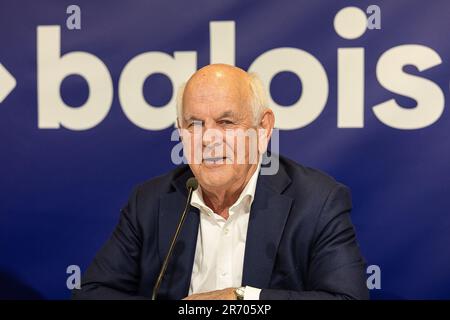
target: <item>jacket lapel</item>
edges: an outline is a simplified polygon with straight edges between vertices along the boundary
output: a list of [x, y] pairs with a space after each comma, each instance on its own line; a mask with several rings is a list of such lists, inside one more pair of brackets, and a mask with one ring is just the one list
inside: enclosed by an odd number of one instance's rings
[[[199, 222], [199, 214], [198, 209], [191, 207], [187, 215], [183, 226], [179, 236], [160, 288], [158, 296], [159, 299], [180, 299], [187, 296], [189, 288], [196, 246]], [[169, 249], [170, 244], [185, 205], [187, 198], [187, 192], [185, 186], [185, 182], [193, 174], [189, 171], [185, 174], [173, 182], [177, 191], [163, 195], [160, 199], [158, 247], [160, 260], [161, 265]]]
[[278, 174], [274, 176], [264, 176], [260, 175], [256, 189], [254, 201], [252, 205], [247, 233], [242, 284], [253, 286], [259, 288], [267, 288], [269, 283], [275, 261], [279, 243], [289, 214], [293, 199], [281, 193], [291, 181], [281, 166]]

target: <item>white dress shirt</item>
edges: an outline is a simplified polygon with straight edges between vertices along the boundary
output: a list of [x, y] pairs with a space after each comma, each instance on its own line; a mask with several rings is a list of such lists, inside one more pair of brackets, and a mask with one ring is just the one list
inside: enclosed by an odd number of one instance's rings
[[[254, 198], [261, 162], [259, 162], [258, 167], [247, 184], [237, 200], [229, 209], [229, 216], [227, 220], [217, 214], [205, 204], [202, 195], [201, 187], [194, 191], [192, 196], [191, 205], [200, 210], [200, 221], [197, 240], [194, 262], [189, 291], [189, 294], [199, 293], [217, 290], [232, 287], [240, 287], [242, 282], [242, 278], [245, 248], [248, 224], [251, 206]], [[244, 297], [244, 300], [259, 300], [260, 290], [246, 285]]]

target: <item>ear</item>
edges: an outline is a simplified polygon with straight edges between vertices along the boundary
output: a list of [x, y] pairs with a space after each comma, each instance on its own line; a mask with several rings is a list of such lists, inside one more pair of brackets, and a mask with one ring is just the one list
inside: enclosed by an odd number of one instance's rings
[[271, 137], [273, 130], [275, 121], [275, 117], [273, 111], [268, 108], [263, 111], [263, 112], [259, 126], [258, 131], [258, 147], [260, 154], [263, 154], [267, 149], [268, 143]]

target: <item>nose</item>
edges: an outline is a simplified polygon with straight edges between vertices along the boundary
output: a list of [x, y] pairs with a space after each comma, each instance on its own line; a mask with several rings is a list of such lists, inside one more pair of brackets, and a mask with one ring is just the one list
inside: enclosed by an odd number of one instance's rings
[[210, 125], [205, 125], [204, 130], [202, 137], [202, 142], [203, 154], [205, 158], [212, 157], [221, 157], [225, 154], [224, 148], [225, 144], [224, 143], [224, 135], [222, 130], [215, 126], [215, 124]]
[[204, 148], [214, 148], [222, 145], [223, 143], [223, 135], [220, 130], [216, 129], [206, 129], [204, 133], [203, 134], [202, 140], [202, 144]]
[[203, 129], [202, 138], [202, 143], [203, 147], [207, 147], [210, 148], [215, 147], [222, 144], [223, 142], [224, 136], [222, 130], [219, 129], [215, 124], [210, 122], [206, 122]]

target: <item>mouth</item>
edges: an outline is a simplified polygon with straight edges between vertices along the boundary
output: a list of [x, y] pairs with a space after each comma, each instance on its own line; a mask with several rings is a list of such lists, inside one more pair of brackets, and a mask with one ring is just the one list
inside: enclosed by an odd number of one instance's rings
[[207, 157], [209, 158], [204, 158], [203, 161], [204, 164], [209, 166], [213, 166], [222, 165], [226, 163], [227, 157]]

